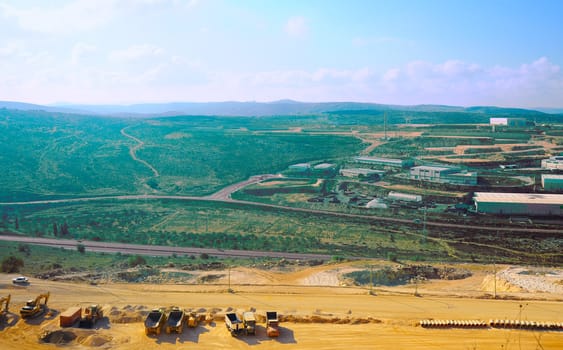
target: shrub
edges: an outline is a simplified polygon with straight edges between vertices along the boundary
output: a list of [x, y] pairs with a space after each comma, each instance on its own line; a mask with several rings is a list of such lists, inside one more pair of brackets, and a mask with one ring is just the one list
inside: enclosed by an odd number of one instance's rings
[[1, 268], [2, 272], [9, 273], [15, 273], [20, 271], [20, 270], [24, 265], [24, 261], [20, 258], [13, 256], [9, 256], [2, 261]]
[[146, 265], [146, 259], [143, 257], [139, 255], [135, 255], [137, 256], [131, 257], [129, 259], [129, 265], [130, 267], [134, 267], [140, 265]]

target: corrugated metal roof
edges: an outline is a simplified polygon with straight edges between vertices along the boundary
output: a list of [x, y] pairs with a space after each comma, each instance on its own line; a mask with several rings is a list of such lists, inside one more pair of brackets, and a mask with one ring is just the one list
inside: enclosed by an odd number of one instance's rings
[[542, 174], [542, 178], [544, 179], [559, 180], [563, 180], [563, 175], [549, 174]]
[[450, 167], [429, 166], [417, 166], [410, 169], [413, 170], [418, 169], [425, 170], [442, 171], [449, 170], [453, 170], [457, 171], [459, 170], [458, 168]]
[[476, 192], [474, 198], [475, 202], [504, 203], [522, 203], [545, 204], [558, 204], [563, 205], [563, 195], [553, 194], [520, 193], [506, 193], [484, 192]]

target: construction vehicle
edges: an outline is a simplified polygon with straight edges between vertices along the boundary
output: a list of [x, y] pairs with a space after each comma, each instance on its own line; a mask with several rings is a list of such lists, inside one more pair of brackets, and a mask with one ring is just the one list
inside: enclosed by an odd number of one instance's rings
[[244, 326], [242, 322], [236, 313], [229, 313], [225, 314], [225, 321], [227, 330], [231, 333], [232, 336], [238, 336], [242, 334], [244, 330]]
[[171, 311], [168, 313], [166, 327], [166, 333], [169, 334], [173, 332], [175, 333], [182, 334], [183, 328], [185, 317], [185, 312], [178, 307], [173, 307]]
[[277, 312], [273, 311], [269, 311], [267, 312], [266, 313], [266, 328], [267, 336], [270, 337], [278, 337], [279, 335], [279, 322], [277, 314]]
[[153, 309], [147, 316], [145, 323], [145, 334], [147, 335], [154, 334], [159, 335], [163, 326], [166, 322], [166, 317], [165, 313], [163, 309]]
[[70, 327], [74, 325], [81, 317], [82, 313], [82, 308], [80, 307], [72, 307], [68, 309], [61, 313], [59, 319], [61, 328], [62, 327]]
[[2, 307], [2, 309], [0, 309], [0, 322], [4, 322], [6, 320], [8, 312], [9, 312], [9, 304], [11, 299], [11, 295], [9, 293], [7, 297], [0, 297], [0, 307]]
[[198, 326], [198, 317], [196, 312], [190, 312], [187, 316], [187, 326], [190, 328], [194, 328]]
[[100, 305], [94, 304], [87, 307], [84, 310], [84, 316], [80, 319], [79, 326], [81, 328], [92, 328], [95, 324], [95, 323], [103, 318], [103, 311]]
[[[22, 318], [30, 318], [35, 317], [45, 312], [47, 308], [47, 304], [50, 294], [48, 291], [47, 293], [41, 294], [35, 299], [28, 300], [25, 306], [20, 309], [20, 314]], [[40, 304], [42, 299], [44, 299], [44, 304]]]
[[249, 334], [254, 335], [256, 334], [256, 321], [255, 316], [253, 312], [244, 312], [242, 316], [243, 320], [243, 324], [245, 331], [245, 332], [248, 336]]

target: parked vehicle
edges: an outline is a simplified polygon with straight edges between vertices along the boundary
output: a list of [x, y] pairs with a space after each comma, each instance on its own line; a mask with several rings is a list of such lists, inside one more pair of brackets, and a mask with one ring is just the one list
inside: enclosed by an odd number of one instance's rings
[[266, 328], [267, 336], [270, 337], [278, 337], [279, 335], [279, 322], [277, 314], [277, 312], [272, 312], [268, 311], [270, 312], [266, 312]]
[[[25, 306], [20, 309], [20, 314], [22, 318], [29, 318], [37, 316], [42, 313], [46, 311], [48, 299], [49, 299], [50, 293], [48, 292], [44, 294], [41, 294], [34, 299], [28, 300]], [[44, 304], [40, 304], [42, 299], [44, 299]]]
[[248, 336], [249, 334], [254, 335], [256, 334], [256, 321], [255, 316], [253, 312], [244, 312], [243, 315], [243, 325], [245, 329], [245, 332]]
[[227, 313], [225, 316], [225, 320], [226, 326], [228, 330], [231, 334], [233, 336], [238, 336], [242, 334], [244, 330], [244, 326], [242, 322], [236, 313]]
[[166, 317], [165, 313], [163, 309], [153, 309], [147, 316], [145, 320], [145, 334], [148, 335], [153, 334], [160, 335], [162, 327], [166, 322]]

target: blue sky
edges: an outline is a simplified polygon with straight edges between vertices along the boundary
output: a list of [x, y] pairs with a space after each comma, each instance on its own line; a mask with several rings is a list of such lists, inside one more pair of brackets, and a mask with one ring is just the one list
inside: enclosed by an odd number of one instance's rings
[[90, 0], [10, 1], [0, 0], [0, 99], [48, 104], [57, 103], [129, 103], [188, 101], [270, 101], [288, 98], [301, 101], [352, 101], [400, 104], [490, 105], [520, 107], [563, 107], [563, 1], [553, 0], [520, 1], [436, 0], [417, 1], [337, 0], [311, 1], [271, 0], [224, 1], [218, 0]]

